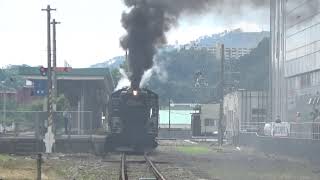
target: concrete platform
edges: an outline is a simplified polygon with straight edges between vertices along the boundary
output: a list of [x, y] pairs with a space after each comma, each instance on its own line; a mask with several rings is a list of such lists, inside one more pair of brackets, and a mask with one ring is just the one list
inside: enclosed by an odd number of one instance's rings
[[[99, 154], [103, 153], [104, 148], [105, 136], [101, 135], [64, 135], [56, 138], [54, 148], [54, 152], [59, 153], [90, 153]], [[0, 153], [24, 154], [31, 154], [39, 152], [45, 152], [45, 146], [43, 140], [38, 140], [34, 137], [27, 136], [23, 137], [0, 137]]]
[[[103, 154], [106, 135], [60, 135], [56, 136], [55, 143], [53, 148], [53, 152], [60, 153], [84, 153]], [[45, 147], [44, 143], [42, 139], [36, 139], [33, 132], [22, 136], [0, 136], [0, 153], [25, 154], [33, 154], [39, 152], [45, 152]], [[172, 130], [164, 129], [160, 129], [159, 132], [158, 139], [191, 139], [191, 131], [182, 129], [170, 129]]]

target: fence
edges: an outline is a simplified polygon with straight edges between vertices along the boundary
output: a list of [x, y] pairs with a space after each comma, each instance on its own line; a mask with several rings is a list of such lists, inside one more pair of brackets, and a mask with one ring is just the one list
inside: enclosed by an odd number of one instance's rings
[[[47, 122], [47, 112], [39, 111], [0, 111], [0, 136], [19, 136], [28, 137], [43, 136], [47, 130], [48, 123]], [[54, 131], [57, 136], [67, 134], [92, 134], [96, 133], [97, 129], [92, 125], [96, 122], [93, 121], [93, 116], [91, 111], [67, 111], [63, 112], [61, 111], [53, 112]]]
[[171, 124], [169, 127], [169, 124], [159, 124], [159, 129], [169, 129], [170, 126], [170, 129], [178, 129], [191, 130], [191, 124]]
[[[270, 134], [266, 134], [265, 130], [266, 128], [266, 122], [251, 122], [247, 123], [241, 123], [240, 128], [240, 132], [256, 132], [261, 136], [277, 136], [275, 132], [276, 131], [284, 131], [282, 132], [278, 132], [278, 134], [283, 134], [280, 136], [285, 136], [289, 138], [300, 139], [320, 140], [320, 122], [304, 122], [298, 123], [294, 122], [286, 123], [282, 123], [283, 127], [284, 128], [279, 128], [279, 126], [275, 127], [273, 127], [269, 122], [270, 126]], [[285, 131], [282, 130], [285, 128]]]
[[253, 132], [261, 132], [259, 131], [263, 130], [265, 123], [266, 122], [242, 122], [240, 125], [240, 131]]
[[320, 122], [306, 122], [302, 123], [290, 123], [290, 137], [292, 137], [302, 139], [307, 139], [320, 140]]

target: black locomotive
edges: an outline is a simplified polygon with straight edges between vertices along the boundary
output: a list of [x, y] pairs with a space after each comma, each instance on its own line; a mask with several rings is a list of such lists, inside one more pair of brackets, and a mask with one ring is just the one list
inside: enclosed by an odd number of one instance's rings
[[108, 120], [109, 132], [106, 139], [105, 148], [106, 151], [128, 150], [129, 151], [144, 151], [147, 149], [152, 149], [157, 147], [156, 138], [158, 134], [159, 108], [158, 99], [158, 95], [150, 90], [144, 88], [135, 90], [131, 88], [123, 88], [112, 93], [112, 94], [109, 100], [108, 109]]

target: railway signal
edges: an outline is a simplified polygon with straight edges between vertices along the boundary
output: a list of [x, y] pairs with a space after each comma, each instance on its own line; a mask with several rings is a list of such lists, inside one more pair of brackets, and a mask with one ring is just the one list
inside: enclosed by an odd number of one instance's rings
[[40, 74], [43, 76], [47, 76], [47, 72], [48, 68], [44, 68], [43, 66], [39, 68]]

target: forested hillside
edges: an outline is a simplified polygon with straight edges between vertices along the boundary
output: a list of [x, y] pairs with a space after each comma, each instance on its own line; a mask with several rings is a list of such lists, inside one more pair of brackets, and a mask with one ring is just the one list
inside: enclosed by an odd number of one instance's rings
[[244, 89], [253, 90], [267, 90], [268, 84], [268, 77], [269, 69], [268, 71], [269, 66], [268, 66], [270, 55], [269, 57], [270, 42], [269, 38], [265, 38], [259, 43], [258, 47], [253, 50], [249, 55], [241, 57], [239, 62], [240, 62], [239, 66], [240, 72], [240, 88]]
[[[160, 53], [156, 58], [156, 70], [146, 85], [148, 87], [159, 94], [161, 104], [165, 105], [170, 97], [174, 103], [192, 103], [197, 102], [204, 103], [217, 100], [217, 91], [219, 86], [220, 72], [220, 60], [217, 60], [214, 55], [205, 50], [184, 49]], [[251, 52], [251, 54], [241, 57], [236, 63], [231, 71], [235, 71], [240, 72], [240, 82], [238, 86], [239, 88], [251, 90], [266, 90], [268, 83], [268, 71], [269, 49], [269, 39], [265, 38], [259, 43], [258, 47]], [[203, 79], [207, 82], [207, 86], [195, 87], [195, 77], [198, 72], [201, 72]], [[119, 70], [113, 70], [113, 74], [117, 76], [115, 79], [119, 79], [120, 74], [116, 72]]]

